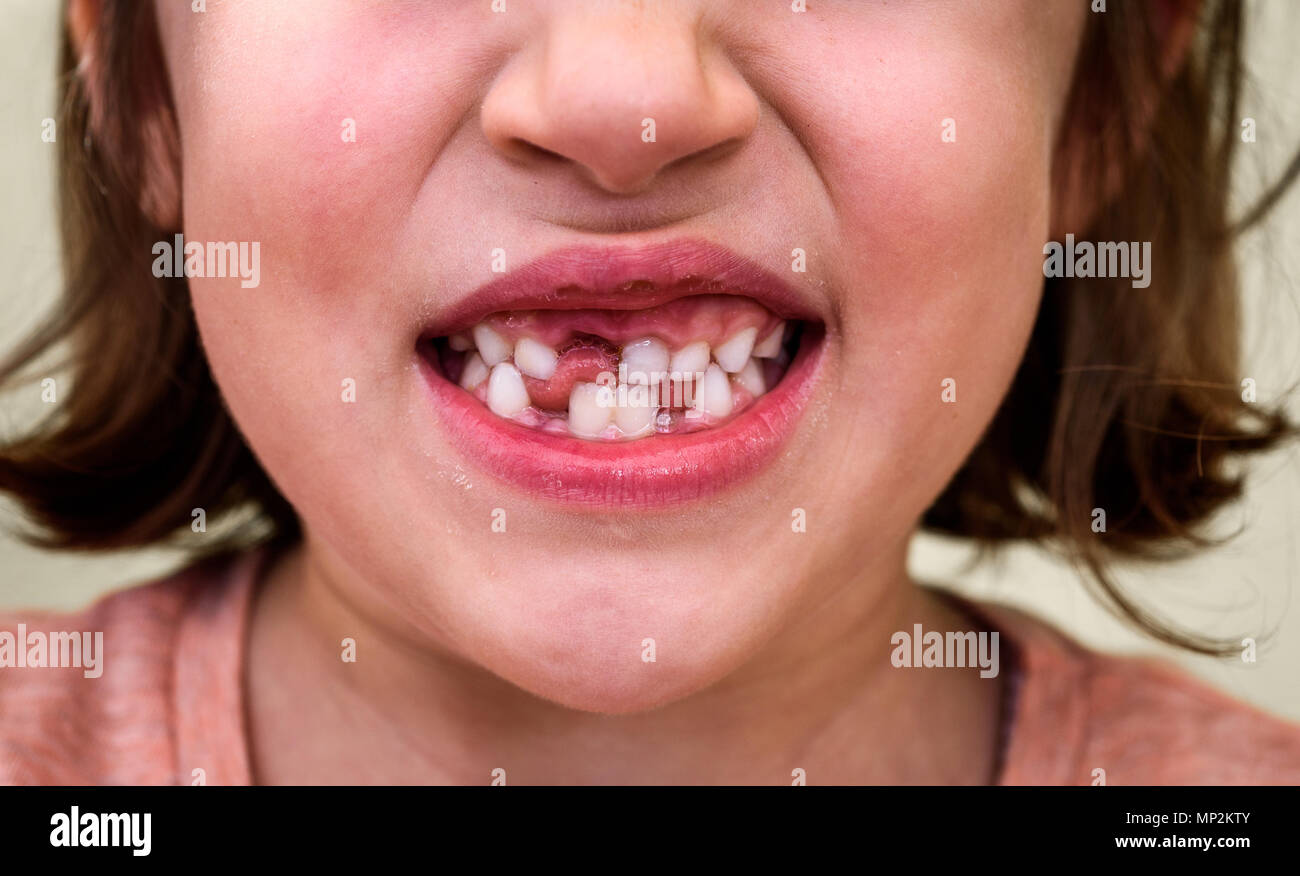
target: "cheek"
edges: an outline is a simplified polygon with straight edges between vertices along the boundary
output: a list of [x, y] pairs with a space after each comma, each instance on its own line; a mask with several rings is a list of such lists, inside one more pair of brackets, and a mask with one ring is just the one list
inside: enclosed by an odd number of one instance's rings
[[[845, 185], [862, 194], [847, 200], [842, 214], [846, 235], [855, 242], [842, 250], [848, 271], [862, 281], [851, 287], [852, 308], [864, 318], [845, 320], [846, 341], [861, 346], [854, 352], [873, 356], [871, 371], [901, 381], [887, 389], [912, 394], [937, 384], [939, 375], [967, 379], [996, 393], [999, 374], [1014, 366], [1042, 289], [1042, 250], [1049, 226], [1050, 161], [1046, 138], [1030, 115], [983, 92], [934, 94], [917, 86], [898, 98], [898, 105], [920, 108], [920, 121], [881, 114], [873, 124], [883, 126], [865, 133], [875, 147], [857, 151], [845, 161]], [[955, 130], [956, 142], [941, 140], [944, 130]]]
[[[306, 445], [320, 464], [318, 453], [353, 459], [404, 412], [381, 386], [411, 359], [410, 324], [393, 311], [394, 292], [408, 286], [400, 275], [406, 216], [419, 193], [442, 138], [464, 109], [445, 95], [459, 92], [446, 81], [461, 60], [445, 16], [417, 15], [397, 7], [388, 15], [348, 15], [344, 5], [328, 2], [305, 18], [283, 3], [224, 10], [219, 27], [201, 23], [180, 43], [190, 62], [176, 80], [184, 154], [183, 201], [186, 239], [258, 241], [261, 249], [261, 285], [249, 290], [227, 281], [190, 279], [190, 289], [209, 360], [230, 406], [257, 450], [285, 480], [296, 479]], [[352, 381], [358, 404], [344, 401], [345, 381]], [[430, 44], [444, 47], [430, 70]]]
[[1036, 84], [1024, 61], [965, 36], [964, 41], [936, 41], [929, 51], [897, 41], [881, 44], [869, 57], [886, 75], [875, 77], [862, 70], [853, 87], [826, 89], [837, 98], [824, 106], [819, 129], [823, 174], [841, 220], [838, 272], [845, 290], [843, 326], [844, 368], [837, 391], [841, 414], [855, 424], [863, 452], [854, 456], [892, 484], [871, 483], [870, 490], [896, 489], [920, 499], [937, 491], [970, 451], [996, 409], [1017, 368], [1034, 321], [1042, 289], [1042, 246], [1048, 235], [1052, 136], [1050, 96]]
[[367, 16], [354, 26], [376, 32], [341, 31], [337, 15], [320, 14], [301, 24], [277, 26], [262, 19], [231, 16], [211, 42], [198, 45], [199, 69], [219, 67], [220, 76], [185, 79], [186, 99], [180, 100], [184, 158], [185, 228], [191, 234], [241, 233], [261, 238], [275, 288], [301, 287], [314, 307], [357, 303], [358, 279], [366, 276], [393, 248], [393, 225], [412, 198], [435, 151], [430, 138], [437, 129], [431, 86], [420, 87], [384, 54], [403, 51], [402, 45], [386, 45], [387, 31]]

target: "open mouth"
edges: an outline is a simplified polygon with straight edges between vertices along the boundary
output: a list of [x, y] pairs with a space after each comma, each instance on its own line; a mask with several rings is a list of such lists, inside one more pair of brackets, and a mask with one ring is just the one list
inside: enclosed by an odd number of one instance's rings
[[803, 323], [782, 320], [755, 300], [735, 295], [697, 295], [641, 310], [525, 310], [492, 314], [468, 331], [428, 340], [424, 352], [443, 374], [485, 405], [492, 413], [533, 429], [598, 441], [652, 440], [656, 435], [673, 435], [717, 427], [738, 416], [780, 382], [796, 352]]
[[563, 251], [508, 274], [466, 299], [438, 324], [424, 330], [415, 344], [423, 372], [454, 440], [466, 454], [504, 479], [554, 498], [606, 504], [657, 505], [706, 495], [756, 470], [772, 458], [802, 411], [824, 336], [824, 324], [786, 283], [714, 245], [687, 242], [644, 249], [588, 249]]

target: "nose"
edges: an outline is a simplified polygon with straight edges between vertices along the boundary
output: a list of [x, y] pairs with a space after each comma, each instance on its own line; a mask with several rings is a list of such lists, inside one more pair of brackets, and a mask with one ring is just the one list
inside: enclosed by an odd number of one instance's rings
[[720, 49], [704, 40], [697, 20], [673, 10], [672, 4], [604, 3], [598, 10], [565, 3], [566, 13], [554, 13], [537, 39], [519, 49], [502, 70], [488, 92], [481, 111], [481, 126], [490, 143], [502, 154], [538, 169], [559, 159], [611, 194], [630, 195], [644, 191], [667, 165], [719, 155], [743, 143], [755, 129], [759, 113], [758, 97]]

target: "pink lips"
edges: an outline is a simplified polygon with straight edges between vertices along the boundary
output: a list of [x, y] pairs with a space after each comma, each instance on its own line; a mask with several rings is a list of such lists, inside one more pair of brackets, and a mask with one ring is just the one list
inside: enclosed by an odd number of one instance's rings
[[552, 500], [595, 508], [655, 509], [706, 497], [752, 476], [772, 461], [794, 429], [810, 397], [821, 360], [820, 315], [784, 281], [727, 249], [708, 243], [685, 241], [646, 247], [584, 247], [560, 250], [502, 276], [462, 300], [421, 336], [427, 338], [463, 331], [490, 314], [505, 310], [642, 309], [694, 294], [739, 294], [758, 300], [780, 317], [816, 321], [781, 383], [735, 419], [717, 428], [680, 435], [661, 435], [630, 442], [600, 443], [537, 431], [491, 414], [481, 402], [444, 378], [424, 356], [418, 360], [436, 409], [457, 449], [478, 466], [516, 487]]

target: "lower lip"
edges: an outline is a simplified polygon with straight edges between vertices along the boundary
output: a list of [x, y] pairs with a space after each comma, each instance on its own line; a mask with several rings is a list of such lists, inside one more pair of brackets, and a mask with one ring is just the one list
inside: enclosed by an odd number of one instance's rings
[[651, 509], [682, 504], [716, 494], [754, 476], [773, 461], [798, 424], [817, 380], [825, 344], [824, 333], [812, 338], [806, 335], [794, 360], [779, 384], [731, 421], [719, 427], [681, 435], [655, 436], [633, 441], [601, 443], [536, 431], [492, 414], [482, 403], [443, 377], [425, 357], [417, 354], [418, 365], [432, 394], [433, 406], [457, 449], [484, 470], [506, 482], [548, 500], [601, 509]]

